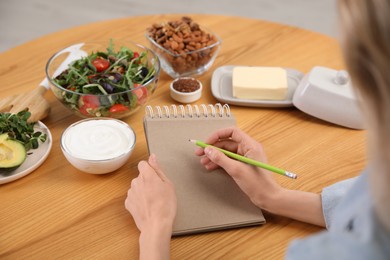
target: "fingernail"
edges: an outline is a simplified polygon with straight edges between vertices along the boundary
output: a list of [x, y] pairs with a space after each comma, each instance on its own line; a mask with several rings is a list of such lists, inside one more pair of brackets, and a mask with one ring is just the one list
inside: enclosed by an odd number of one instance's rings
[[139, 162], [138, 165], [139, 168], [143, 168], [147, 163], [143, 160]]
[[212, 149], [209, 147], [206, 147], [204, 150], [206, 155], [207, 154], [209, 157], [212, 153]]
[[156, 162], [156, 155], [152, 153], [150, 156], [150, 159], [154, 162]]

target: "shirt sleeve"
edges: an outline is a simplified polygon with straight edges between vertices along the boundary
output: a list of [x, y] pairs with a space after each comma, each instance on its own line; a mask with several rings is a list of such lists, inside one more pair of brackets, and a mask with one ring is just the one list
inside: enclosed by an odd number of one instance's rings
[[[289, 247], [287, 252], [286, 259], [297, 259], [301, 260], [308, 259], [324, 260], [335, 259], [341, 260], [358, 259], [368, 259], [389, 260], [390, 252], [390, 235], [377, 218], [375, 214], [373, 204], [368, 185], [368, 171], [364, 171], [359, 177], [337, 183], [324, 189], [322, 194], [323, 208], [324, 214], [329, 230], [311, 236], [306, 238], [294, 241]], [[345, 194], [344, 198], [341, 197]]]
[[334, 210], [337, 206], [346, 193], [351, 187], [355, 181], [357, 177], [354, 177], [334, 184], [323, 189], [322, 194], [321, 192], [322, 207], [324, 218], [325, 218], [326, 228], [329, 229], [332, 224]]

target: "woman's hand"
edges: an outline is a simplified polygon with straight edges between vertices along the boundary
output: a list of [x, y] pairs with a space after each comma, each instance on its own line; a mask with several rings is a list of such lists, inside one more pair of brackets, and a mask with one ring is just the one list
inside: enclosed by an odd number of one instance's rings
[[131, 187], [128, 192], [125, 204], [126, 209], [130, 212], [134, 219], [136, 225], [141, 232], [140, 241], [140, 259], [169, 259], [169, 245], [172, 232], [172, 226], [176, 213], [177, 203], [176, 196], [173, 184], [161, 170], [156, 160], [156, 156], [152, 154], [148, 161], [140, 161], [138, 165], [139, 176], [132, 180]]
[[[272, 173], [266, 170], [253, 166], [244, 163], [230, 158], [219, 151], [210, 147], [204, 149], [200, 148], [195, 151], [196, 154], [200, 156], [205, 155], [201, 160], [206, 169], [211, 170], [221, 167], [230, 175], [251, 200], [254, 204], [263, 209], [267, 209], [268, 205], [267, 204], [271, 197], [275, 195], [283, 189], [279, 185], [274, 179]], [[249, 158], [263, 162], [267, 161], [262, 145], [256, 141], [239, 129], [235, 127], [222, 129], [215, 132], [205, 141], [207, 143], [220, 148], [231, 151]]]
[[[255, 205], [271, 213], [295, 219], [301, 221], [321, 226], [325, 226], [325, 222], [322, 210], [322, 204], [320, 195], [313, 193], [301, 191], [284, 189], [275, 181], [271, 172], [230, 158], [216, 149], [209, 147], [204, 148], [206, 149], [198, 148], [195, 153], [200, 156], [205, 155], [200, 162], [209, 170], [213, 170], [221, 166], [230, 175]], [[261, 144], [236, 127], [233, 127], [219, 130], [212, 134], [205, 142], [220, 148], [231, 151], [255, 160], [266, 162], [266, 157]]]

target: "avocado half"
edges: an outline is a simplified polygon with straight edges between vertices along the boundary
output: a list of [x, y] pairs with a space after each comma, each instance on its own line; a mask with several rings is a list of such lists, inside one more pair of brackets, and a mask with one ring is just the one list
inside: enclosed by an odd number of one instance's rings
[[15, 169], [21, 165], [25, 160], [27, 155], [26, 150], [23, 144], [17, 140], [13, 140], [9, 139], [9, 137], [7, 133], [0, 135], [0, 170], [8, 170], [10, 171]]

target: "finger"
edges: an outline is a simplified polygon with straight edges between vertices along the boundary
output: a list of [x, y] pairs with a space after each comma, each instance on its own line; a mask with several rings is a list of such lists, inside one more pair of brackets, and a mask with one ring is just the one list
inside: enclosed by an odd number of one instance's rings
[[205, 165], [205, 167], [208, 171], [212, 171], [217, 169], [222, 167], [218, 165], [211, 161], [209, 163]]
[[138, 181], [139, 180], [138, 178], [134, 178], [131, 183], [131, 187], [129, 189], [127, 193], [127, 196], [125, 200], [125, 207], [131, 214], [133, 211], [135, 206], [133, 202], [138, 200], [135, 198], [137, 197]]
[[237, 152], [239, 144], [233, 141], [229, 140], [222, 140], [212, 145], [214, 146], [222, 149], [227, 150], [234, 152]]
[[168, 181], [168, 178], [161, 169], [159, 165], [155, 154], [151, 154], [148, 161], [150, 166], [153, 168], [162, 181]]
[[264, 162], [268, 162], [267, 161], [266, 155], [263, 148], [261, 144], [256, 145], [258, 146], [250, 147], [244, 147], [242, 153], [245, 157], [246, 157]]
[[197, 149], [196, 147], [195, 154], [199, 156], [205, 155], [204, 154], [204, 149], [200, 147], [198, 147]]
[[135, 197], [138, 197], [140, 189], [141, 191], [142, 189], [141, 181], [140, 177], [136, 177], [138, 178], [134, 178], [131, 182], [131, 185], [127, 192], [127, 201], [133, 201]]
[[220, 166], [215, 164], [215, 163], [210, 160], [207, 156], [203, 157], [202, 157], [200, 161], [203, 166], [209, 171], [216, 170], [214, 169], [220, 168]]
[[[212, 144], [216, 143], [221, 140], [226, 139], [231, 139], [236, 142], [240, 142], [241, 140], [240, 135], [241, 137], [241, 131], [236, 127], [227, 127], [229, 128], [225, 128], [218, 130], [212, 134], [206, 139], [206, 143]], [[237, 139], [236, 141], [234, 138], [234, 137]]]
[[140, 162], [139, 160], [138, 166], [137, 166], [140, 173], [145, 170], [147, 169], [147, 167], [148, 163], [146, 161], [142, 160]]
[[210, 163], [211, 162], [209, 158], [206, 156], [201, 158], [200, 163], [205, 166], [206, 165]]
[[253, 159], [262, 160], [262, 161], [266, 160], [264, 151], [262, 145], [241, 130], [236, 127], [226, 129], [222, 129], [222, 132], [226, 131], [220, 135], [225, 136], [231, 135], [230, 139], [222, 139], [213, 145], [214, 146], [240, 154]]
[[124, 204], [126, 209], [131, 213], [133, 210], [132, 195], [131, 193], [128, 193], [128, 195], [125, 200]]
[[149, 165], [149, 163], [143, 160], [138, 163], [138, 169], [140, 173], [139, 175], [142, 180], [146, 182], [153, 180], [156, 178], [160, 179], [153, 168]]
[[[216, 149], [211, 147], [207, 147], [206, 149], [205, 147], [205, 152], [206, 156], [210, 159], [210, 161], [219, 166], [225, 169], [225, 170], [229, 175], [233, 175], [238, 172], [237, 168], [238, 169], [242, 168], [243, 164], [243, 163], [232, 159], [228, 157], [220, 151]], [[211, 164], [209, 167], [213, 167]]]
[[129, 190], [130, 192], [130, 189], [134, 188], [137, 184], [138, 180], [139, 180], [137, 176], [136, 178], [134, 178], [131, 182], [130, 188]]
[[[216, 147], [220, 148], [234, 152], [236, 152], [238, 148], [238, 143], [237, 143], [233, 141], [229, 140], [225, 139], [227, 140], [220, 140], [215, 143], [211, 144], [212, 145]], [[195, 150], [195, 154], [199, 156], [203, 156], [204, 154], [204, 148], [199, 147]]]

